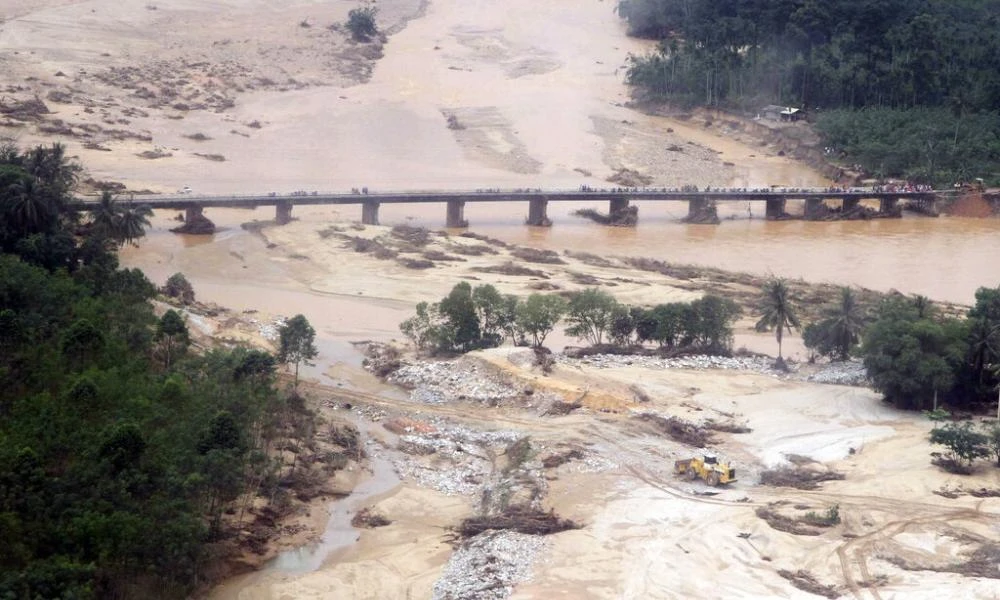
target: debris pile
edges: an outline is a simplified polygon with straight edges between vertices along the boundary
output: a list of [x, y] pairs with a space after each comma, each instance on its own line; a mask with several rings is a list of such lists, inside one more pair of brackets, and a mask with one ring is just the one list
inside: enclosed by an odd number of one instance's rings
[[482, 534], [468, 541], [453, 554], [444, 569], [441, 577], [434, 585], [432, 600], [453, 600], [473, 598], [480, 600], [503, 600], [511, 594], [516, 584], [531, 580], [531, 564], [546, 544], [543, 537], [517, 533], [512, 531], [498, 531]]
[[525, 387], [508, 378], [501, 376], [493, 369], [470, 360], [459, 359], [452, 361], [423, 363], [403, 366], [387, 377], [388, 382], [411, 389], [411, 399], [419, 403], [438, 404], [465, 400], [492, 406], [502, 406], [514, 404], [527, 407], [537, 406], [561, 399], [550, 393], [542, 392], [525, 393]]
[[805, 379], [812, 382], [830, 384], [856, 386], [868, 386], [869, 382], [864, 364], [859, 361], [847, 361], [843, 362], [835, 362], [824, 365], [815, 373]]

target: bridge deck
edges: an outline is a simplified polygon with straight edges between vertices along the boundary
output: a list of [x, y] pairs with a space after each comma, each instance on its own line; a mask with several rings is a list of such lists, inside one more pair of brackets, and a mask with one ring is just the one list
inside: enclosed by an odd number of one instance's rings
[[[933, 191], [915, 192], [892, 192], [868, 190], [830, 191], [815, 189], [768, 191], [702, 191], [603, 189], [590, 191], [515, 190], [511, 191], [436, 191], [344, 193], [311, 192], [306, 194], [216, 195], [177, 194], [171, 195], [140, 195], [132, 198], [135, 202], [147, 204], [153, 208], [182, 209], [193, 206], [210, 207], [245, 207], [272, 206], [280, 204], [307, 205], [352, 204], [436, 203], [453, 201], [476, 202], [522, 202], [537, 199], [549, 201], [605, 201], [614, 198], [642, 201], [689, 201], [694, 200], [735, 201], [800, 200], [806, 199], [849, 200], [894, 198], [929, 199], [942, 192]], [[97, 198], [80, 198], [85, 208], [97, 203]]]

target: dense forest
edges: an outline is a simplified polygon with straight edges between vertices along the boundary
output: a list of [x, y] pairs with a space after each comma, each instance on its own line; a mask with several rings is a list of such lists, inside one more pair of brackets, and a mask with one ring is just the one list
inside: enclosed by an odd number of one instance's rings
[[[1000, 181], [1000, 117], [996, 112], [1000, 99], [1000, 0], [622, 0], [617, 8], [634, 35], [661, 40], [656, 52], [629, 58], [628, 81], [649, 96], [689, 105], [701, 105], [756, 112], [768, 104], [806, 108], [831, 146], [872, 173], [940, 183], [971, 176]], [[885, 121], [909, 126], [902, 136], [882, 126], [871, 132], [869, 125]]]
[[233, 501], [251, 486], [276, 486], [274, 469], [266, 450], [287, 421], [287, 400], [274, 389], [276, 359], [263, 351], [243, 349], [188, 352], [188, 329], [177, 310], [154, 311], [155, 286], [138, 270], [119, 269], [116, 248], [144, 234], [147, 208], [119, 204], [106, 194], [99, 209], [82, 218], [69, 193], [79, 170], [57, 145], [22, 152], [10, 145], [0, 148], [0, 512], [0, 599], [185, 598], [197, 583], [207, 544], [219, 538], [224, 519], [237, 520]]

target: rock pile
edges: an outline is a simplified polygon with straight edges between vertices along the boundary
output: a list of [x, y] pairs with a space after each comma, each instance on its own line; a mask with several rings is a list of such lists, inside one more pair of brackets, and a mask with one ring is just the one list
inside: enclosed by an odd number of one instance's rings
[[[626, 366], [636, 366], [652, 369], [695, 369], [699, 370], [716, 369], [750, 371], [782, 377], [790, 374], [773, 368], [774, 360], [764, 357], [728, 357], [705, 355], [695, 355], [672, 358], [665, 358], [652, 356], [599, 354], [577, 359], [559, 355], [556, 360], [561, 364], [573, 365], [580, 364], [601, 368], [608, 368]], [[792, 373], [796, 370], [796, 365], [791, 365]]]
[[543, 537], [522, 534], [509, 531], [486, 532], [471, 539], [454, 553], [445, 567], [441, 577], [434, 586], [432, 600], [443, 600], [473, 599], [481, 600], [502, 600], [510, 596], [515, 585], [529, 580], [531, 576], [531, 565], [546, 543]]
[[527, 392], [524, 387], [500, 375], [493, 369], [470, 360], [458, 359], [453, 361], [435, 362], [426, 362], [403, 366], [387, 377], [387, 381], [411, 389], [411, 399], [420, 403], [437, 404], [465, 400], [493, 406], [501, 406], [513, 404], [530, 407], [558, 398], [553, 394]]
[[816, 372], [808, 376], [806, 380], [810, 382], [864, 387], [870, 385], [864, 365], [859, 361], [846, 361], [844, 362], [835, 362], [824, 365]]
[[400, 477], [449, 495], [472, 495], [480, 492], [493, 469], [490, 458], [524, 435], [514, 431], [481, 431], [447, 423], [443, 420], [434, 420], [434, 433], [400, 435], [398, 447], [402, 453], [392, 455], [391, 459], [394, 468]]
[[869, 385], [865, 369], [860, 361], [836, 362], [820, 365], [814, 369], [800, 370], [800, 365], [790, 363], [788, 372], [774, 368], [774, 360], [768, 357], [730, 357], [699, 355], [671, 358], [664, 358], [652, 356], [599, 354], [577, 359], [558, 354], [556, 359], [558, 363], [571, 366], [584, 365], [600, 368], [610, 368], [626, 366], [635, 366], [651, 369], [684, 369], [703, 370], [714, 369], [748, 371], [759, 373], [785, 379], [794, 379], [818, 383], [857, 386], [864, 387]]

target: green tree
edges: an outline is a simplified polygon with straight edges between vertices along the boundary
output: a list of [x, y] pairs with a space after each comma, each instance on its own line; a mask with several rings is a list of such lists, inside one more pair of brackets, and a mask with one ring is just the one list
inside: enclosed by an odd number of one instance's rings
[[661, 348], [672, 349], [683, 341], [687, 337], [691, 337], [686, 343], [693, 343], [694, 336], [685, 336], [685, 334], [695, 319], [690, 303], [676, 303], [660, 304], [653, 308], [651, 312], [656, 324], [652, 339], [658, 342]]
[[807, 325], [803, 330], [803, 340], [806, 346], [822, 355], [841, 360], [848, 360], [851, 349], [860, 341], [860, 335], [865, 325], [866, 316], [851, 288], [843, 287], [840, 291], [840, 297], [838, 302], [824, 311], [825, 317], [818, 322]]
[[792, 305], [788, 288], [784, 279], [778, 278], [771, 278], [763, 287], [763, 297], [760, 301], [758, 309], [762, 315], [755, 325], [755, 329], [759, 332], [774, 330], [778, 346], [778, 362], [783, 364], [782, 351], [782, 344], [783, 334], [785, 330], [789, 332], [800, 327], [799, 320]]
[[609, 331], [609, 336], [613, 344], [620, 346], [625, 346], [631, 344], [636, 325], [632, 312], [629, 307], [622, 305], [618, 305], [612, 315]]
[[725, 355], [730, 354], [733, 340], [732, 324], [742, 311], [734, 301], [709, 294], [691, 303], [690, 309], [684, 313], [685, 321], [685, 327], [683, 335], [685, 343], [698, 346], [702, 351], [712, 354], [720, 354]]
[[460, 282], [454, 286], [450, 293], [438, 305], [438, 312], [443, 319], [449, 339], [446, 347], [441, 349], [450, 350], [456, 349], [462, 352], [467, 352], [480, 346], [482, 337], [479, 319], [470, 284], [466, 282]]
[[46, 230], [50, 225], [53, 217], [53, 213], [49, 198], [42, 186], [36, 180], [25, 178], [11, 184], [7, 191], [7, 197], [5, 209], [6, 216], [15, 226], [28, 233], [34, 233]]
[[955, 381], [954, 374], [963, 362], [968, 353], [966, 342], [967, 332], [965, 324], [954, 319], [934, 320], [920, 317], [915, 307], [905, 299], [889, 298], [879, 308], [876, 320], [866, 331], [861, 351], [868, 376], [876, 390], [882, 392], [887, 400], [898, 407], [919, 410], [930, 408], [937, 393], [949, 394]]
[[115, 196], [109, 191], [103, 191], [96, 207], [94, 207], [90, 214], [90, 222], [94, 232], [99, 236], [105, 237], [111, 239], [117, 239], [121, 208]]
[[193, 287], [183, 274], [178, 272], [170, 276], [161, 290], [164, 295], [179, 300], [182, 304], [187, 305], [194, 303], [195, 299], [195, 293]]
[[127, 244], [131, 244], [137, 246], [137, 241], [145, 235], [145, 230], [150, 227], [150, 223], [149, 219], [153, 213], [151, 207], [146, 204], [135, 205], [129, 201], [121, 210], [117, 223], [117, 233], [116, 238], [120, 246]]
[[516, 307], [516, 320], [517, 326], [523, 334], [531, 337], [531, 345], [536, 348], [542, 347], [547, 336], [555, 327], [567, 311], [567, 302], [560, 296], [534, 293]]
[[613, 317], [619, 305], [612, 295], [597, 288], [589, 288], [572, 295], [569, 301], [566, 320], [570, 325], [565, 331], [567, 335], [585, 340], [593, 345], [599, 345], [603, 343], [605, 334], [611, 326]]
[[190, 343], [190, 334], [184, 319], [176, 310], [170, 309], [165, 312], [158, 322], [155, 338], [159, 343], [159, 348], [162, 354], [165, 370], [170, 368], [176, 356], [184, 353]]
[[637, 340], [640, 344], [655, 340], [658, 322], [652, 310], [639, 307], [631, 307], [631, 313], [633, 321], [635, 324], [635, 332]]
[[515, 315], [496, 288], [489, 284], [474, 287], [472, 291], [472, 298], [476, 313], [479, 322], [481, 342], [484, 347], [496, 347], [502, 343], [509, 321], [513, 319]]
[[950, 458], [957, 461], [965, 461], [966, 466], [971, 466], [976, 458], [988, 456], [987, 436], [973, 430], [971, 422], [962, 423], [949, 423], [942, 427], [931, 430], [929, 439], [932, 444], [942, 445], [949, 449]]
[[420, 350], [437, 349], [441, 343], [443, 322], [437, 310], [437, 305], [432, 305], [427, 302], [420, 302], [415, 306], [416, 314], [400, 323], [400, 331]]
[[988, 451], [995, 459], [997, 467], [1000, 467], [1000, 419], [992, 421], [986, 421], [982, 422], [982, 433], [985, 439], [985, 444]]
[[294, 365], [294, 386], [297, 390], [299, 378], [299, 367], [301, 363], [309, 364], [308, 361], [317, 356], [318, 351], [315, 345], [315, 331], [306, 318], [299, 313], [287, 321], [279, 328], [279, 344], [278, 359], [281, 363]]

